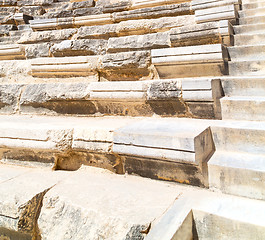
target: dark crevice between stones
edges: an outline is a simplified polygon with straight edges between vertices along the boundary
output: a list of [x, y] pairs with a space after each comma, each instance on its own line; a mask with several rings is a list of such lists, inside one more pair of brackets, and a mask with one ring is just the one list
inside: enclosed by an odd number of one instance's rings
[[43, 200], [44, 196], [52, 187], [51, 187], [36, 195], [30, 200], [27, 203], [23, 210], [18, 222], [18, 232], [31, 237], [32, 240], [41, 240], [41, 236], [38, 225], [38, 220], [41, 210], [43, 204]]

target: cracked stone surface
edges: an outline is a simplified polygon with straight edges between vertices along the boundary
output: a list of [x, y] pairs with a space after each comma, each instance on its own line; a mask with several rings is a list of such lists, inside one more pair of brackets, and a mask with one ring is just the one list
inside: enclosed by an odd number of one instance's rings
[[[175, 201], [178, 196], [185, 189], [190, 189], [174, 183], [168, 183], [132, 176], [114, 174], [106, 170], [90, 167], [83, 167], [79, 170], [74, 172], [58, 171], [52, 171], [47, 168], [31, 168], [19, 167], [11, 165], [0, 164], [0, 207], [1, 211], [0, 216], [0, 227], [2, 227], [7, 231], [14, 230], [20, 233], [33, 235], [39, 233], [42, 239], [52, 240], [59, 239], [117, 239], [141, 239], [145, 236], [144, 232], [148, 229], [150, 223], [154, 224], [162, 217], [164, 213]], [[38, 203], [40, 212], [39, 216], [37, 211]]]

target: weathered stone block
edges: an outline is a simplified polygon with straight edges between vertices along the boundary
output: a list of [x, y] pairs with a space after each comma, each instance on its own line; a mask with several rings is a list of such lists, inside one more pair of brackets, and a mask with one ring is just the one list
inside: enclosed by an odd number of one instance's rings
[[10, 7], [2, 7], [1, 5], [0, 10], [0, 14], [3, 15], [11, 15], [12, 13], [12, 15], [16, 12], [17, 8], [17, 7], [14, 6]]
[[88, 0], [84, 1], [75, 1], [71, 2], [71, 4], [69, 8], [71, 9], [86, 8], [93, 7], [94, 5], [94, 0]]
[[20, 8], [19, 7], [19, 12], [21, 12], [25, 14], [25, 15], [32, 16], [39, 16], [45, 13], [45, 11], [43, 7], [39, 6], [24, 6]]
[[25, 48], [25, 54], [26, 58], [34, 58], [43, 57], [47, 57], [49, 56], [49, 52], [51, 44], [49, 43], [41, 43], [39, 44], [34, 44], [26, 45]]
[[96, 3], [96, 7], [102, 7], [104, 13], [120, 12], [121, 11], [129, 10], [130, 7], [132, 3], [131, 4], [131, 0], [114, 1], [112, 0], [98, 0]]
[[177, 99], [181, 97], [181, 81], [179, 80], [165, 80], [161, 81], [153, 81], [149, 87], [147, 93], [147, 100], [166, 100]]
[[77, 26], [81, 26], [98, 25], [102, 25], [110, 23], [113, 23], [112, 15], [107, 13], [103, 14], [95, 15], [90, 15], [79, 17], [75, 17], [74, 22], [75, 25]]
[[67, 56], [72, 56], [93, 55], [98, 55], [105, 54], [107, 45], [107, 41], [106, 40], [92, 39], [84, 39], [82, 40], [66, 40], [60, 43], [56, 44], [53, 45], [50, 50], [51, 54], [56, 57]]
[[17, 4], [17, 0], [1, 0], [0, 2], [0, 6], [16, 6]]
[[0, 25], [0, 36], [4, 36], [9, 34], [9, 31], [15, 30], [18, 28], [14, 25]]
[[89, 83], [47, 83], [43, 84], [32, 84], [26, 85], [20, 99], [20, 111], [24, 113], [34, 113], [45, 114], [49, 113], [52, 114], [56, 113], [65, 114], [92, 114], [95, 112], [95, 108], [92, 103], [88, 101], [90, 93], [89, 87]]
[[114, 13], [113, 15], [115, 23], [116, 22], [124, 21], [126, 20], [156, 18], [168, 16], [174, 16], [191, 14], [190, 5], [189, 3], [182, 3], [180, 4], [166, 5], [162, 6], [147, 8], [133, 10], [120, 12], [121, 13]]
[[77, 57], [52, 58], [38, 58], [31, 61], [31, 74], [36, 77], [72, 77], [93, 76], [97, 77], [98, 60], [98, 56], [79, 56]]
[[115, 24], [105, 24], [107, 25], [89, 26], [79, 27], [77, 34], [74, 36], [78, 39], [87, 38], [92, 38], [90, 39], [97, 38], [107, 38], [117, 36], [117, 31], [116, 33], [117, 25]]
[[50, 5], [55, 1], [53, 0], [18, 0], [18, 6], [43, 6]]
[[102, 7], [91, 7], [87, 8], [82, 8], [74, 9], [73, 12], [73, 16], [80, 16], [93, 15], [102, 14], [103, 12]]
[[150, 70], [148, 69], [150, 65], [150, 51], [139, 51], [137, 52], [126, 52], [114, 54], [107, 54], [102, 57], [101, 61], [100, 72], [102, 72], [101, 78], [111, 80], [138, 80], [142, 78], [150, 76]]
[[17, 84], [2, 84], [4, 85], [0, 85], [0, 112], [4, 113], [7, 112], [12, 113], [16, 111], [18, 106], [18, 104], [17, 106], [19, 96], [20, 96], [23, 85]]
[[118, 52], [129, 51], [146, 50], [156, 48], [160, 48], [171, 47], [169, 31], [165, 33], [158, 33], [142, 35], [138, 35], [123, 37], [110, 38], [108, 42], [108, 52]]
[[24, 59], [25, 57], [25, 51], [23, 46], [17, 44], [14, 44], [10, 45], [0, 45], [0, 60], [9, 60], [20, 59]]
[[133, 68], [137, 69], [138, 68], [145, 68], [149, 67], [150, 63], [150, 52], [148, 51], [137, 51], [133, 52], [128, 52], [113, 54], [107, 54], [102, 57], [102, 63], [101, 68], [105, 70], [109, 70], [107, 69], [113, 70]]
[[69, 39], [71, 36], [77, 32], [77, 29], [65, 29], [61, 30], [50, 31], [34, 32], [28, 32], [24, 33], [20, 39], [19, 39], [18, 43], [31, 43], [44, 42], [48, 42], [52, 41]]

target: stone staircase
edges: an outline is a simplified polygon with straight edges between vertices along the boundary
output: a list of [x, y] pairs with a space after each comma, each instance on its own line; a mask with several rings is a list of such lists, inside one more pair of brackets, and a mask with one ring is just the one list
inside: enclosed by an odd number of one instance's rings
[[[31, 180], [41, 183], [37, 189], [29, 182], [25, 196], [20, 190], [8, 199], [8, 195], [0, 196], [4, 210], [0, 214], [0, 235], [25, 234], [24, 238], [67, 239], [136, 239], [135, 233], [141, 239], [224, 239], [247, 239], [254, 234], [253, 239], [264, 239], [264, 217], [260, 216], [257, 222], [252, 216], [265, 208], [265, 76], [264, 32], [265, 20], [265, 1], [235, 0], [189, 0], [77, 1], [56, 1], [2, 0], [0, 12], [6, 13], [0, 23], [0, 184], [2, 175], [6, 188], [12, 183], [14, 191], [21, 186], [20, 173], [25, 184], [27, 172], [35, 172], [52, 179], [46, 184], [34, 174]], [[123, 208], [128, 196], [122, 197], [122, 191], [128, 187], [137, 196], [136, 201], [140, 201], [138, 190], [125, 181], [124, 185], [111, 186], [114, 192], [109, 199], [103, 192], [98, 193], [83, 176], [84, 171], [88, 173], [88, 179], [107, 179], [101, 187], [109, 181], [116, 183], [128, 174], [169, 182], [152, 181], [148, 186], [152, 189], [144, 200], [146, 204], [158, 195], [155, 189], [161, 184], [161, 195], [169, 185], [179, 193], [172, 205], [161, 198], [156, 204], [160, 210], [142, 220], [137, 216], [138, 208], [134, 204], [123, 218], [111, 212], [109, 225], [102, 225], [93, 213], [91, 219], [87, 213], [90, 204], [81, 199], [89, 197], [95, 203], [93, 211], [99, 211], [103, 204], [100, 199], [105, 196], [115, 210], [119, 208], [115, 202], [121, 200]], [[102, 170], [94, 174], [92, 169], [83, 166], [103, 168], [120, 175], [108, 175]], [[81, 196], [77, 192], [87, 188], [95, 192], [94, 199], [85, 194]], [[35, 213], [34, 217], [25, 224], [27, 207]], [[61, 218], [67, 219], [64, 226], [71, 226], [71, 231], [57, 229], [62, 224]], [[68, 187], [77, 195], [73, 200], [66, 191]], [[240, 213], [243, 207], [249, 209], [243, 219]], [[84, 184], [77, 188], [79, 173]], [[138, 225], [135, 231], [130, 215]], [[71, 224], [71, 213], [77, 222]], [[156, 219], [150, 230], [149, 221]], [[239, 226], [238, 235], [232, 226]], [[88, 222], [79, 229], [80, 222]], [[91, 231], [90, 235], [85, 238], [83, 234]], [[138, 232], [147, 227], [145, 234]], [[137, 176], [138, 181], [148, 181]], [[67, 207], [67, 212], [63, 211], [62, 205]], [[43, 222], [51, 220], [46, 227]], [[74, 214], [76, 208], [81, 215]], [[11, 207], [15, 213], [9, 213]], [[11, 174], [6, 177], [5, 171]], [[53, 206], [50, 212], [49, 203]]]

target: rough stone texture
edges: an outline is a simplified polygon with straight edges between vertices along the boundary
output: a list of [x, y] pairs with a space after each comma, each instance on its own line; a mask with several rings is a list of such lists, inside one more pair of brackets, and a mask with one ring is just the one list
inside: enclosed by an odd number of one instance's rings
[[19, 11], [27, 15], [32, 16], [39, 16], [45, 13], [45, 9], [44, 11], [43, 7], [39, 6], [24, 6], [20, 8], [19, 7]]
[[162, 100], [177, 99], [181, 97], [181, 81], [175, 80], [171, 80], [169, 81], [165, 80], [163, 81], [154, 81], [149, 88], [147, 92], [147, 99], [150, 100]]
[[131, 0], [124, 0], [120, 1], [114, 0], [99, 0], [97, 1], [96, 2], [96, 7], [102, 7], [104, 13], [108, 13], [124, 11], [129, 9], [131, 5]]
[[86, 8], [93, 7], [94, 5], [94, 0], [88, 0], [84, 1], [73, 1], [71, 4], [70, 9]]
[[17, 110], [17, 102], [19, 97], [21, 93], [21, 88], [22, 90], [23, 85], [16, 84], [12, 85], [0, 85], [0, 112], [7, 112], [11, 113]]
[[42, 114], [46, 112], [51, 113], [51, 112], [66, 113], [74, 113], [76, 114], [80, 112], [84, 114], [93, 112], [93, 105], [88, 102], [86, 105], [85, 101], [89, 99], [90, 92], [89, 89], [89, 83], [50, 83], [46, 84], [38, 84], [26, 85], [24, 90], [20, 98], [20, 111], [25, 112], [38, 112]]
[[150, 62], [150, 52], [146, 51], [138, 51], [136, 52], [121, 53], [113, 54], [106, 54], [102, 59], [102, 69], [119, 69], [142, 68], [146, 68], [149, 66]]
[[55, 1], [53, 0], [18, 0], [17, 3], [18, 6], [43, 6], [52, 4]]
[[25, 46], [25, 54], [26, 58], [30, 59], [30, 58], [47, 57], [49, 56], [49, 52], [51, 44], [49, 43], [42, 43], [38, 44], [33, 44]]
[[190, 3], [182, 3], [180, 4], [166, 5], [162, 6], [147, 8], [133, 10], [120, 12], [121, 13], [114, 13], [114, 21], [117, 22], [128, 20], [139, 19], [158, 18], [158, 17], [171, 16], [186, 15], [191, 14], [190, 5]]
[[28, 73], [30, 72], [31, 66], [30, 62], [28, 61], [18, 61], [12, 60], [14, 61], [0, 61], [0, 82], [6, 83], [15, 82], [23, 82], [27, 80], [32, 80]]
[[62, 40], [69, 39], [72, 35], [76, 33], [78, 31], [75, 29], [64, 29], [62, 30], [49, 31], [37, 32], [28, 32], [24, 33], [18, 42], [19, 43], [31, 43], [44, 42], [48, 42], [58, 40]]
[[73, 16], [77, 16], [75, 17], [82, 16], [93, 15], [102, 14], [103, 12], [103, 11], [102, 7], [91, 7], [87, 8], [81, 8], [73, 10]]
[[[50, 239], [55, 238], [70, 239], [74, 237], [76, 239], [127, 239], [135, 225], [143, 225], [148, 226], [150, 222], [155, 219], [159, 219], [165, 209], [176, 197], [178, 193], [171, 191], [172, 187], [170, 184], [160, 183], [153, 185], [153, 182], [147, 179], [142, 179], [142, 181], [138, 178], [130, 176], [124, 178], [123, 176], [115, 176], [101, 170], [91, 169], [89, 171], [81, 170], [63, 183], [53, 188], [46, 194], [43, 203], [43, 207], [38, 222], [43, 239]], [[72, 191], [66, 191], [66, 189], [72, 189]], [[83, 191], [83, 187], [87, 190]], [[118, 194], [122, 191], [122, 195]]]
[[[1, 172], [2, 178], [4, 176], [4, 181], [1, 182], [0, 187], [2, 193], [0, 197], [1, 199], [0, 203], [1, 207], [1, 214], [0, 218], [1, 226], [11, 230], [14, 230], [31, 235], [32, 236], [37, 235], [37, 229], [36, 221], [40, 210], [40, 206], [43, 196], [37, 194], [44, 192], [54, 186], [58, 181], [62, 179], [64, 173], [55, 173], [48, 170], [37, 170], [27, 169], [12, 167], [8, 167], [1, 164]], [[45, 174], [47, 178], [40, 177], [41, 172]], [[17, 174], [12, 177], [13, 171]], [[5, 218], [10, 219], [6, 222]], [[39, 177], [38, 181], [35, 180]]]
[[132, 20], [124, 21], [117, 24], [110, 24], [99, 26], [91, 26], [83, 27], [79, 28], [77, 34], [74, 36], [79, 39], [82, 38], [105, 38], [129, 35], [137, 34], [142, 34], [162, 31], [168, 29], [172, 27], [177, 27], [182, 26], [188, 22], [193, 23], [194, 21], [194, 16], [190, 15], [186, 15], [188, 16], [167, 17], [156, 19], [148, 20], [150, 19]]
[[15, 30], [16, 30], [16, 26], [12, 25], [0, 25], [0, 36], [7, 35], [8, 35], [10, 31]]
[[93, 55], [100, 55], [105, 54], [107, 45], [107, 41], [105, 40], [91, 39], [85, 39], [83, 40], [66, 40], [60, 43], [56, 44], [53, 45], [50, 50], [51, 54], [56, 57], [68, 56], [72, 56]]
[[150, 74], [150, 70], [148, 69], [150, 65], [151, 60], [149, 51], [138, 51], [136, 52], [125, 52], [113, 54], [107, 54], [102, 57], [101, 62], [100, 70], [103, 74], [102, 78], [103, 77], [110, 80], [136, 80], [144, 77], [148, 77]]
[[156, 33], [152, 34], [149, 34], [137, 36], [138, 35], [125, 37], [110, 38], [108, 42], [108, 52], [119, 52], [132, 51], [143, 50], [147, 50], [155, 48], [161, 48], [170, 47], [171, 43], [170, 42], [170, 38], [169, 33]]

